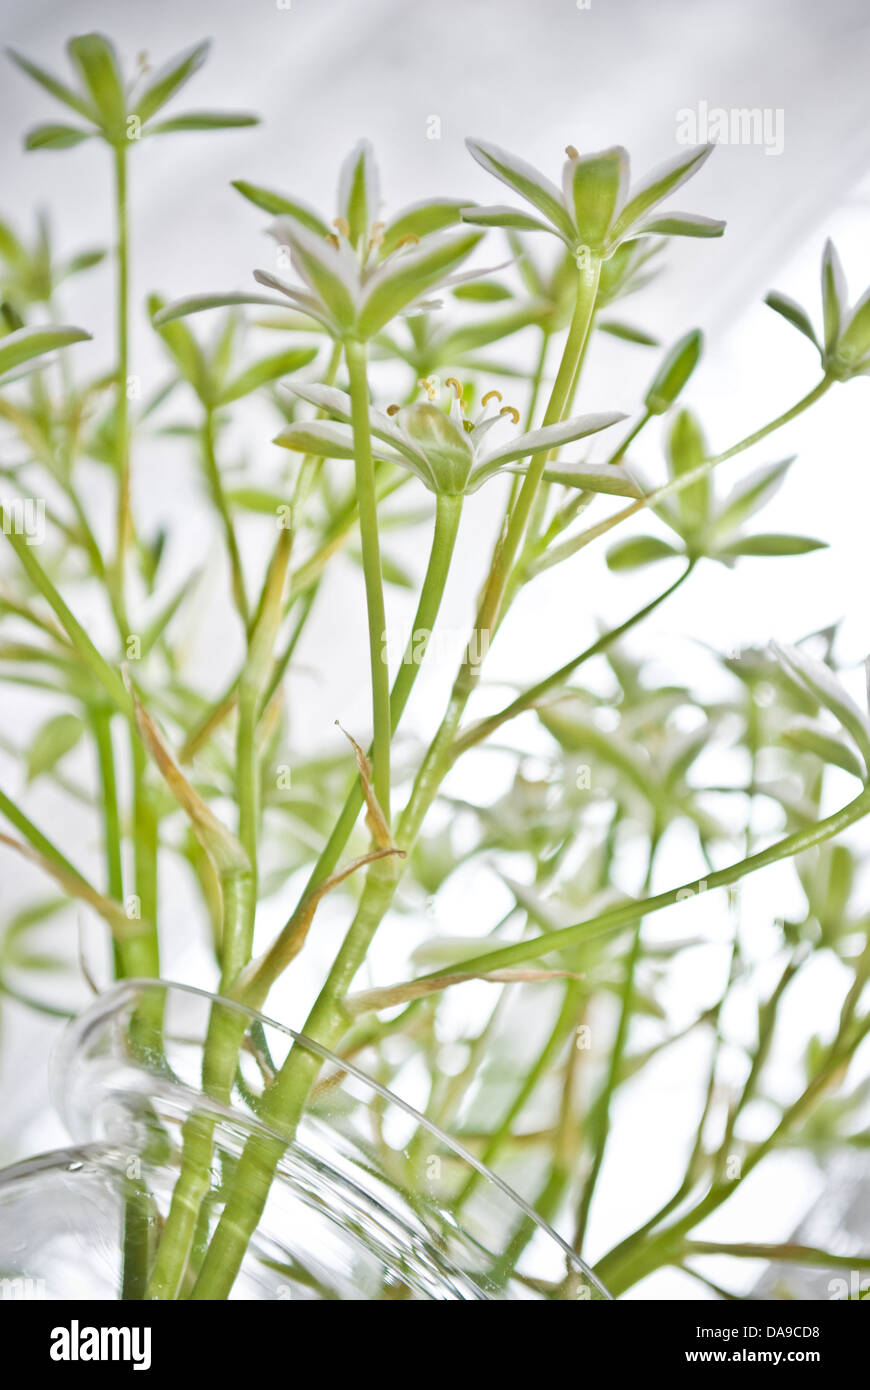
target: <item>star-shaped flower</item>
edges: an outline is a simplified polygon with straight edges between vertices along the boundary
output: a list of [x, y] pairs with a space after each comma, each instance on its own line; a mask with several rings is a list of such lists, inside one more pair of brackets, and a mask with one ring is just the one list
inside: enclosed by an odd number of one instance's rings
[[576, 258], [591, 252], [601, 258], [609, 258], [620, 245], [649, 235], [711, 237], [722, 235], [725, 223], [693, 214], [654, 212], [655, 207], [696, 172], [712, 152], [713, 145], [699, 146], [657, 170], [630, 189], [630, 157], [621, 145], [581, 157], [573, 146], [567, 147], [561, 190], [531, 165], [494, 145], [468, 139], [467, 146], [478, 163], [531, 204], [540, 217], [504, 205], [463, 209], [463, 220], [480, 225], [512, 227], [521, 230], [544, 230], [560, 238]]
[[[431, 380], [422, 383], [429, 399], [402, 407], [392, 406], [385, 412], [371, 410], [370, 419], [374, 455], [379, 461], [398, 465], [416, 476], [435, 494], [461, 495], [473, 492], [499, 471], [522, 460], [600, 431], [625, 418], [619, 413], [603, 413], [571, 418], [560, 423], [516, 435], [494, 448], [487, 443], [490, 431], [499, 424], [518, 423], [518, 411], [503, 404], [499, 391], [490, 391], [482, 397], [481, 408], [473, 420], [465, 417], [462, 401], [462, 385], [453, 377], [445, 382], [446, 406], [438, 401], [438, 382]], [[280, 432], [274, 442], [293, 450], [333, 458], [354, 458], [350, 397], [338, 389], [322, 385], [306, 386], [287, 385], [293, 393], [334, 418], [292, 424]]]
[[849, 304], [848, 287], [839, 257], [832, 243], [828, 239], [823, 252], [821, 275], [823, 314], [823, 337], [819, 339], [807, 311], [786, 295], [771, 291], [765, 302], [808, 338], [817, 349], [826, 377], [838, 381], [844, 381], [859, 375], [870, 375], [870, 290], [851, 308]]

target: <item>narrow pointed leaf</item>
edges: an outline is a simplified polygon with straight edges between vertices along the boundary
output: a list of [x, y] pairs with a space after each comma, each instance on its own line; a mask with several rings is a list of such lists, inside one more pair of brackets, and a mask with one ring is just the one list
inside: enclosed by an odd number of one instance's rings
[[126, 110], [124, 83], [117, 54], [111, 42], [104, 36], [98, 33], [91, 33], [70, 39], [67, 49], [72, 62], [79, 72], [98, 112], [105, 130], [114, 136], [122, 135]]
[[773, 642], [771, 649], [787, 673], [807, 689], [832, 713], [852, 737], [859, 749], [866, 764], [870, 769], [870, 721], [865, 713], [858, 707], [827, 665], [815, 659], [798, 646]]
[[24, 144], [28, 151], [48, 149], [63, 149], [73, 147], [93, 137], [93, 132], [64, 124], [50, 123], [35, 127], [26, 134]]
[[380, 251], [382, 257], [391, 253], [407, 237], [421, 239], [425, 236], [457, 225], [461, 220], [460, 213], [469, 206], [467, 202], [457, 199], [428, 200], [405, 208], [388, 223], [383, 233]]
[[240, 292], [205, 294], [189, 296], [173, 301], [155, 315], [153, 322], [158, 327], [189, 315], [216, 308], [234, 307], [241, 305], [265, 305], [282, 308], [286, 307], [283, 302], [276, 297], [244, 291]]
[[27, 781], [31, 782], [41, 775], [51, 772], [62, 758], [76, 747], [80, 740], [84, 731], [84, 726], [80, 717], [70, 713], [63, 713], [53, 717], [40, 727], [30, 745], [27, 761]]
[[822, 548], [827, 548], [826, 542], [807, 537], [776, 533], [764, 533], [735, 540], [718, 552], [725, 555], [766, 557], [803, 555]]
[[253, 364], [222, 389], [219, 400], [224, 405], [244, 397], [260, 387], [281, 377], [289, 375], [311, 362], [317, 354], [317, 347], [299, 347], [263, 359]]
[[325, 237], [330, 234], [331, 229], [319, 215], [305, 204], [288, 198], [270, 190], [243, 180], [234, 180], [231, 185], [254, 205], [276, 217], [284, 215], [290, 216], [317, 235]]
[[851, 744], [841, 735], [811, 722], [802, 720], [782, 733], [782, 740], [787, 746], [802, 751], [813, 753], [825, 763], [837, 766], [864, 781], [866, 773]]
[[646, 409], [652, 414], [661, 414], [667, 411], [681, 393], [697, 365], [703, 346], [703, 336], [700, 330], [692, 330], [676, 343], [666, 356], [647, 393], [645, 400]]
[[649, 564], [679, 556], [680, 552], [664, 540], [653, 536], [640, 536], [627, 539], [611, 547], [606, 556], [606, 562], [609, 568], [614, 571], [628, 570], [645, 566]]
[[816, 348], [821, 348], [810, 320], [805, 310], [795, 301], [789, 297], [778, 292], [772, 291], [766, 296], [765, 303], [784, 318], [813, 343]]
[[167, 133], [191, 131], [191, 132], [254, 127], [260, 123], [260, 118], [252, 113], [239, 112], [235, 113], [227, 112], [194, 111], [160, 122], [150, 124], [147, 128], [146, 134], [154, 135]]
[[[690, 472], [702, 464], [706, 456], [705, 441], [698, 422], [690, 412], [682, 409], [675, 418], [667, 439], [667, 452], [671, 474], [675, 478]], [[688, 527], [697, 529], [707, 521], [710, 498], [710, 475], [705, 475], [683, 489], [677, 495], [677, 505], [681, 516]]]
[[93, 105], [67, 85], [31, 60], [11, 49], [7, 49], [7, 54], [17, 66], [53, 96], [90, 121], [97, 120], [97, 113]]
[[204, 63], [210, 48], [210, 41], [205, 41], [192, 47], [180, 55], [176, 55], [149, 77], [144, 87], [136, 99], [131, 111], [138, 116], [143, 125], [156, 114]]
[[754, 471], [734, 487], [715, 518], [715, 531], [723, 535], [743, 524], [773, 497], [781, 485], [788, 470], [794, 461], [793, 457], [762, 467]]
[[89, 339], [90, 335], [85, 330], [70, 326], [22, 328], [0, 340], [0, 378], [22, 364], [57, 349], [71, 344]]

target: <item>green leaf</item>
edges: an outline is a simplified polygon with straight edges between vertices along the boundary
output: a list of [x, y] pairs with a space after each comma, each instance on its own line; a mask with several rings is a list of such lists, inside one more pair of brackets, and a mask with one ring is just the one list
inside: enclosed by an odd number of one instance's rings
[[92, 33], [72, 38], [68, 43], [67, 50], [73, 64], [80, 74], [99, 114], [104, 130], [114, 138], [123, 136], [126, 107], [123, 76], [114, 46], [106, 37], [98, 33]]
[[259, 124], [261, 118], [249, 113], [230, 113], [199, 111], [189, 113], [148, 126], [146, 133], [152, 135], [188, 131], [192, 132], [252, 127]]
[[97, 120], [97, 112], [83, 97], [50, 73], [22, 55], [11, 49], [7, 49], [8, 55], [17, 66], [53, 96], [90, 121]]
[[765, 505], [775, 495], [794, 460], [793, 456], [788, 459], [764, 466], [754, 471], [735, 486], [725, 500], [715, 519], [714, 526], [717, 534], [725, 534], [741, 525]]
[[736, 540], [718, 553], [739, 556], [788, 556], [803, 555], [822, 548], [827, 548], [826, 542], [807, 537], [775, 533], [765, 533]]
[[260, 387], [283, 376], [292, 374], [312, 361], [317, 354], [317, 347], [298, 347], [267, 357], [253, 364], [223, 388], [219, 396], [219, 403], [224, 405], [244, 397]]
[[264, 489], [249, 487], [226, 490], [226, 498], [233, 506], [252, 512], [274, 516], [278, 514], [280, 508], [288, 506], [290, 502], [289, 496], [282, 496]]
[[[671, 475], [675, 478], [690, 472], [701, 464], [706, 456], [706, 445], [698, 420], [688, 411], [682, 410], [675, 417], [667, 439], [667, 454]], [[710, 499], [710, 480], [708, 474], [679, 491], [677, 495], [677, 506], [686, 526], [693, 530], [704, 526], [708, 516]]]
[[241, 305], [268, 305], [274, 307], [286, 308], [285, 302], [276, 297], [243, 291], [242, 292], [203, 294], [185, 297], [172, 302], [158, 312], [153, 319], [155, 327], [160, 328], [166, 324], [189, 315], [216, 308], [233, 307]]
[[157, 295], [150, 295], [147, 303], [148, 311], [160, 335], [173, 357], [183, 378], [191, 385], [202, 399], [206, 393], [208, 375], [207, 368], [200, 348], [188, 326], [179, 320], [157, 323], [163, 307], [162, 301]]
[[79, 328], [70, 326], [22, 328], [0, 340], [0, 381], [8, 373], [24, 363], [64, 346], [90, 339], [90, 334]]
[[453, 290], [453, 297], [459, 301], [480, 302], [502, 302], [513, 298], [511, 291], [505, 286], [495, 281], [489, 280], [477, 280], [467, 284], [459, 285]]
[[443, 341], [440, 348], [441, 359], [445, 362], [454, 363], [480, 348], [502, 340], [533, 324], [539, 323], [548, 310], [548, 306], [541, 302], [533, 302], [455, 329]]
[[795, 301], [785, 295], [772, 291], [766, 296], [765, 303], [786, 320], [812, 342], [818, 350], [820, 347], [810, 319], [805, 310]]
[[859, 749], [866, 764], [870, 769], [870, 721], [865, 713], [858, 707], [827, 665], [815, 659], [799, 646], [773, 642], [770, 649], [788, 674], [806, 688], [823, 705], [831, 712], [852, 737]]
[[655, 536], [639, 536], [619, 542], [608, 551], [606, 558], [607, 567], [614, 571], [629, 570], [662, 560], [678, 557], [681, 553], [667, 542]]
[[152, 75], [135, 101], [133, 111], [143, 125], [155, 115], [204, 63], [210, 48], [210, 40], [192, 46], [183, 53], [172, 58]]
[[331, 229], [316, 212], [304, 204], [290, 199], [282, 195], [243, 180], [234, 180], [231, 185], [249, 201], [261, 209], [275, 216], [287, 215], [292, 217], [317, 235], [326, 236], [330, 234]]
[[808, 720], [802, 720], [783, 732], [782, 741], [791, 748], [812, 753], [825, 763], [837, 766], [864, 781], [865, 772], [851, 745], [838, 733], [826, 729]]
[[597, 329], [621, 340], [649, 347], [656, 347], [660, 345], [660, 340], [647, 332], [632, 325], [612, 320], [606, 320], [595, 323]]
[[30, 130], [25, 137], [25, 149], [30, 151], [45, 149], [62, 149], [72, 147], [92, 138], [92, 132], [63, 124], [51, 123], [38, 126]]
[[445, 199], [427, 200], [402, 210], [385, 228], [380, 248], [380, 257], [390, 254], [405, 237], [421, 239], [425, 236], [457, 225], [460, 221], [460, 211], [468, 206], [467, 200]]
[[83, 721], [76, 715], [65, 713], [49, 719], [37, 732], [30, 746], [27, 763], [27, 781], [31, 782], [40, 776], [52, 771], [60, 760], [74, 748], [80, 740], [84, 729]]
[[543, 476], [546, 481], [597, 493], [635, 498], [643, 496], [642, 490], [629, 471], [623, 465], [595, 465], [579, 462], [552, 465], [547, 467]]
[[99, 248], [79, 253], [66, 262], [62, 271], [62, 278], [82, 273], [102, 263], [106, 257], [106, 252]]
[[560, 190], [531, 165], [494, 145], [468, 138], [466, 144], [471, 154], [481, 166], [512, 189], [538, 209], [562, 238], [572, 247], [576, 242], [577, 234], [560, 195]]
[[681, 393], [697, 365], [703, 346], [703, 336], [700, 330], [692, 330], [681, 338], [671, 349], [662, 363], [646, 395], [645, 404], [647, 411], [654, 415], [665, 413]]
[[469, 231], [452, 234], [431, 243], [424, 242], [419, 248], [389, 262], [376, 271], [363, 292], [357, 323], [358, 332], [363, 339], [371, 338], [398, 314], [439, 283], [465, 260], [481, 239], [481, 233]]
[[595, 249], [602, 247], [617, 208], [624, 199], [629, 177], [629, 160], [627, 152], [623, 147], [617, 146], [602, 152], [579, 157], [570, 157], [566, 169], [566, 184], [569, 184], [574, 208], [574, 215], [580, 238], [584, 243]]

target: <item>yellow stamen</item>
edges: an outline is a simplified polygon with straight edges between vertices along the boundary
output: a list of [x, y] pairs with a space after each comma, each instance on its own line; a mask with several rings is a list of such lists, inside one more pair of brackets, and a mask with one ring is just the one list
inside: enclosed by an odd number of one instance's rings
[[418, 379], [418, 386], [425, 391], [430, 402], [436, 400], [436, 388], [432, 379]]
[[454, 390], [457, 399], [461, 400], [464, 389], [461, 382], [456, 378], [451, 376], [446, 379], [445, 386], [449, 387], [452, 386]]
[[481, 400], [481, 404], [484, 408], [488, 404], [490, 400], [496, 399], [497, 401], [502, 402], [503, 398], [501, 393], [497, 389], [492, 389], [483, 396]]
[[414, 245], [419, 244], [419, 238], [416, 234], [410, 233], [406, 233], [396, 244], [396, 251], [406, 245]]
[[350, 227], [348, 221], [343, 217], [337, 217], [334, 220], [332, 225], [338, 230], [341, 235], [348, 239], [350, 238]]
[[371, 233], [368, 245], [369, 251], [373, 251], [382, 244], [384, 237], [384, 233], [385, 223], [380, 221], [372, 224]]
[[507, 405], [509, 406], [503, 406], [499, 412], [500, 415], [510, 415], [514, 424], [515, 425], [519, 424], [520, 418], [519, 412], [515, 407]]
[[569, 144], [565, 148], [565, 153], [572, 159], [579, 159], [579, 154], [575, 146]]
[[396, 404], [392, 404], [386, 408], [386, 414], [391, 417], [396, 415], [400, 411], [400, 406]]
[[325, 240], [332, 246], [337, 249], [340, 247], [339, 237], [334, 234], [327, 234]]

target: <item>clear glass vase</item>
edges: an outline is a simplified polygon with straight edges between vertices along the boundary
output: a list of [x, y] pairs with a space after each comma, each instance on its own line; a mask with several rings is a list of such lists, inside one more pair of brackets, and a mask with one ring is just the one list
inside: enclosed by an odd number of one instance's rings
[[[162, 1297], [333, 1300], [596, 1300], [610, 1297], [566, 1243], [511, 1189], [447, 1134], [359, 1069], [284, 1026], [197, 989], [162, 982], [132, 981], [116, 986], [66, 1029], [53, 1061], [52, 1091], [75, 1145], [0, 1171], [0, 1276], [6, 1296], [111, 1300]], [[277, 1122], [268, 1102], [272, 1084], [292, 1048], [317, 1059], [318, 1079], [291, 1137]], [[231, 1084], [223, 1093], [215, 1081], [215, 1038], [232, 1038]], [[257, 1218], [227, 1257], [227, 1229], [237, 1232], [236, 1212], [252, 1210]], [[173, 1269], [178, 1283], [159, 1282], [160, 1267]], [[224, 1291], [214, 1295], [216, 1265]]]

